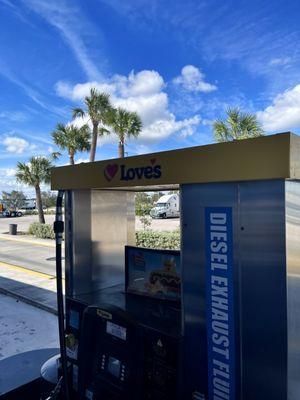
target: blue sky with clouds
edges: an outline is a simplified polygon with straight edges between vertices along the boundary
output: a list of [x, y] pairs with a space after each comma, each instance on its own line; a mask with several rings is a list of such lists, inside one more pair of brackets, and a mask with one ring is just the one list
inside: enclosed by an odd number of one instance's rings
[[[51, 153], [54, 148], [50, 134], [57, 122], [70, 122], [72, 107], [79, 106], [92, 86], [111, 94], [112, 103], [140, 112], [144, 127], [140, 139], [127, 143], [126, 152], [130, 155], [213, 142], [211, 123], [215, 118], [222, 117], [227, 106], [238, 106], [257, 115], [265, 130], [269, 133], [291, 130], [300, 134], [300, 2], [295, 0], [252, 1], [150, 0], [0, 0], [1, 25], [0, 30], [0, 136], [0, 190], [8, 189], [13, 182], [14, 171], [17, 161], [25, 161], [32, 155]], [[117, 153], [116, 139], [112, 136], [99, 143], [97, 159], [116, 157]], [[88, 157], [81, 153], [76, 160], [81, 161]], [[66, 156], [58, 162], [67, 163]]]

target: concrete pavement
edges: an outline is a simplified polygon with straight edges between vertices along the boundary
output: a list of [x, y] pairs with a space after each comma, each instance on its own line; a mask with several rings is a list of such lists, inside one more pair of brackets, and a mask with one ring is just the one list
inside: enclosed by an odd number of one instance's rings
[[26, 236], [11, 236], [0, 233], [0, 292], [37, 307], [52, 313], [56, 313], [56, 282], [55, 277], [56, 273], [55, 268], [55, 245], [54, 241], [38, 239]]
[[0, 294], [0, 302], [1, 306], [0, 313], [0, 360], [13, 355], [26, 351], [44, 348], [54, 347], [58, 347], [58, 335], [57, 318], [53, 315], [26, 304], [10, 297]]
[[54, 276], [24, 268], [16, 265], [0, 262], [0, 293], [8, 295], [29, 304], [55, 314], [57, 313], [56, 290], [56, 280]]
[[55, 247], [46, 245], [46, 246], [39, 244], [41, 243], [16, 241], [11, 239], [3, 239], [4, 235], [0, 235], [0, 261], [16, 265], [36, 271], [44, 273], [55, 276]]

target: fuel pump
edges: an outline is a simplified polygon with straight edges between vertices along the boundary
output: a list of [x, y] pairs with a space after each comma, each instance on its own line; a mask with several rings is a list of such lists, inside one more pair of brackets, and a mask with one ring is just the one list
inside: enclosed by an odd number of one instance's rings
[[[61, 208], [63, 192], [59, 192], [55, 226], [57, 246], [57, 288], [61, 355], [58, 378], [48, 399], [97, 400], [225, 400], [299, 400], [300, 382], [298, 374], [300, 366], [300, 271], [299, 266], [300, 250], [300, 138], [290, 133], [278, 135], [106, 161], [54, 168], [52, 175], [52, 190], [64, 190], [65, 218], [63, 225]], [[142, 190], [163, 190], [180, 190], [181, 242], [179, 251], [136, 247], [135, 235], [134, 192]], [[65, 236], [65, 313], [62, 294], [61, 244], [63, 228]]]

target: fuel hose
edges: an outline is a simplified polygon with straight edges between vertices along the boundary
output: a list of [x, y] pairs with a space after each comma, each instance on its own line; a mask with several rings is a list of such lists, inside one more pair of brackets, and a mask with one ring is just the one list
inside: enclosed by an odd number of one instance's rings
[[68, 373], [67, 356], [65, 338], [65, 329], [64, 306], [63, 290], [62, 275], [62, 242], [63, 238], [64, 226], [62, 208], [63, 203], [64, 191], [58, 191], [56, 203], [56, 216], [54, 224], [54, 228], [56, 245], [56, 272], [57, 294], [57, 301], [58, 321], [59, 333], [60, 351], [62, 371], [62, 387], [65, 400], [70, 400], [70, 395], [68, 379]]

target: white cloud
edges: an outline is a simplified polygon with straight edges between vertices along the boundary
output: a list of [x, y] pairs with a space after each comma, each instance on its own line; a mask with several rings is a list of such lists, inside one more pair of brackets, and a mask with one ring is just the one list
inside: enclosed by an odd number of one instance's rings
[[271, 59], [270, 64], [270, 65], [275, 66], [283, 66], [288, 65], [292, 62], [292, 58], [290, 57], [284, 57], [282, 58], [275, 58]]
[[185, 90], [193, 92], [202, 92], [206, 93], [211, 92], [217, 90], [217, 88], [215, 85], [205, 82], [205, 76], [200, 69], [192, 65], [187, 65], [181, 69], [181, 75], [177, 77], [172, 82], [177, 85], [182, 86]]
[[100, 83], [96, 81], [87, 82], [82, 84], [77, 84], [73, 86], [69, 83], [62, 81], [56, 82], [55, 89], [57, 94], [62, 97], [67, 98], [73, 101], [78, 101], [82, 99], [89, 94], [91, 88], [95, 88], [101, 92], [105, 92], [111, 94], [115, 91], [115, 85], [107, 83]]
[[[23, 191], [24, 194], [29, 198], [34, 198], [35, 196], [35, 192], [33, 188], [17, 181], [15, 177], [16, 169], [12, 168], [0, 168], [0, 197], [2, 191], [11, 192], [9, 191], [16, 190]], [[48, 190], [49, 186], [42, 185], [42, 190]]]
[[286, 130], [294, 128], [300, 127], [300, 84], [295, 86], [295, 87], [277, 95], [273, 101], [272, 105], [269, 106], [264, 110], [257, 113], [258, 120], [262, 123], [264, 130], [275, 131]]
[[4, 111], [0, 112], [0, 119], [7, 120], [15, 122], [21, 122], [25, 121], [28, 117], [29, 116], [20, 111]]
[[32, 150], [36, 149], [36, 145], [32, 144], [31, 144], [24, 139], [16, 137], [11, 136], [7, 136], [3, 141], [3, 143], [7, 152], [14, 154], [21, 154], [25, 152], [25, 150]]
[[89, 162], [89, 158], [80, 158], [76, 160], [76, 164], [85, 163]]
[[[64, 0], [54, 0], [50, 1], [46, 0], [23, 0], [24, 4], [37, 13], [58, 30], [64, 40], [73, 52], [77, 60], [89, 79], [99, 79], [101, 74], [91, 56], [91, 52], [88, 48], [85, 42], [83, 33], [86, 35], [89, 31], [91, 27], [90, 25], [85, 19], [81, 11], [71, 2], [69, 3]], [[100, 32], [97, 32], [98, 40], [100, 40]]]
[[2, 176], [4, 175], [6, 177], [14, 177], [16, 172], [17, 171], [13, 168], [5, 168], [1, 169], [1, 171]]
[[[164, 90], [166, 85], [162, 77], [157, 71], [144, 70], [136, 73], [132, 71], [128, 76], [118, 75], [114, 75], [111, 79], [104, 82], [100, 82], [94, 81], [72, 86], [64, 82], [59, 82], [55, 85], [57, 94], [75, 101], [82, 99], [89, 94], [90, 89], [94, 87], [101, 91], [106, 92], [110, 94], [113, 105], [123, 107], [131, 111], [136, 111], [141, 117], [143, 124], [143, 129], [138, 144], [143, 144], [164, 139], [177, 132], [182, 132], [184, 130], [187, 134], [191, 135], [200, 122], [200, 117], [196, 115], [192, 117], [183, 120], [177, 121], [174, 114], [170, 112], [168, 95]], [[81, 124], [88, 120], [77, 119], [76, 123]], [[112, 140], [112, 138], [106, 138], [103, 142]]]
[[16, 188], [20, 189], [16, 181], [15, 176], [16, 170], [13, 168], [0, 168], [0, 192], [4, 191], [8, 192], [6, 191], [16, 190]]

